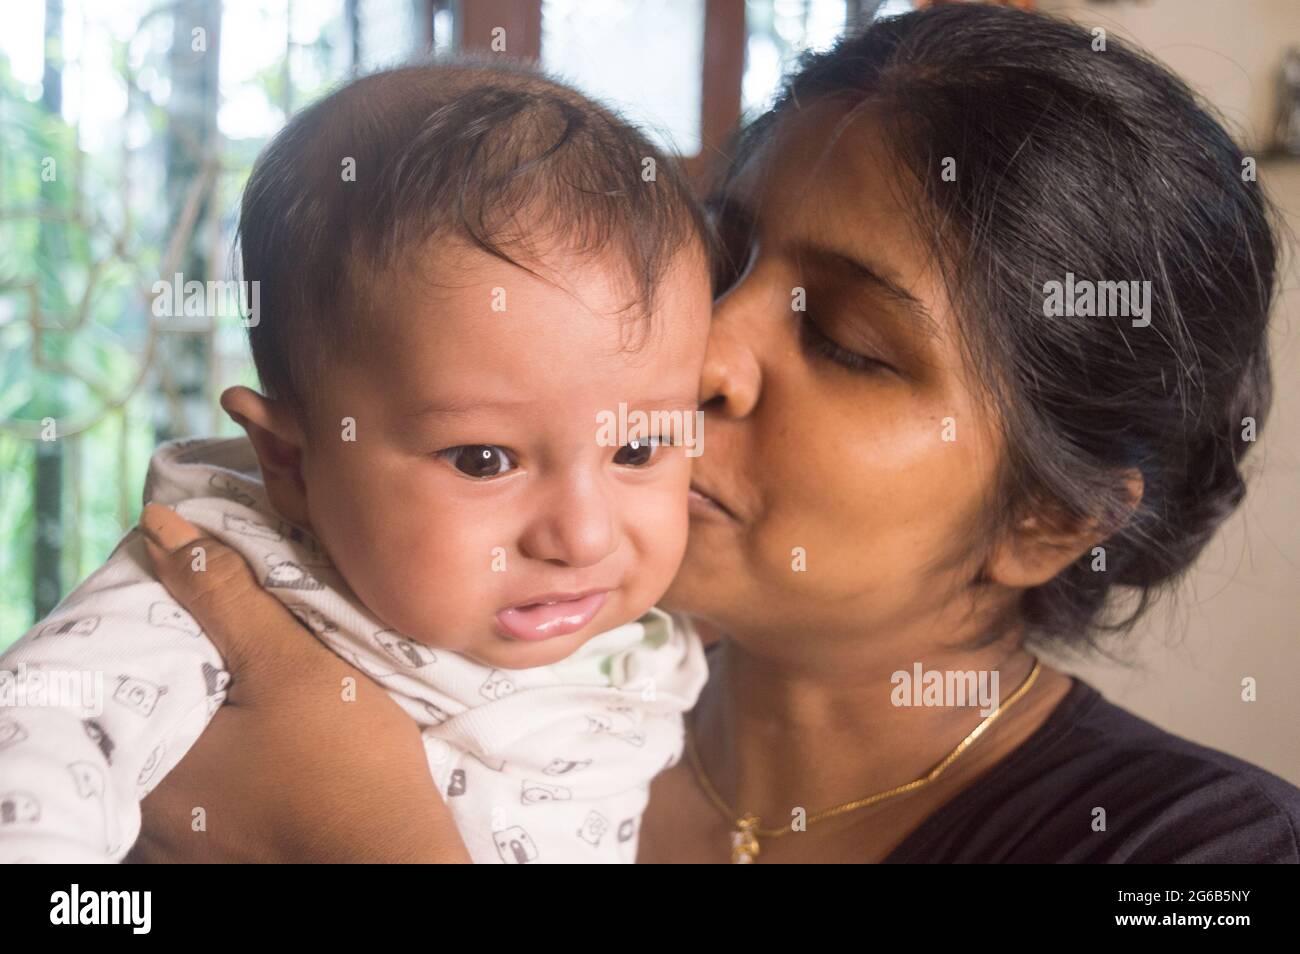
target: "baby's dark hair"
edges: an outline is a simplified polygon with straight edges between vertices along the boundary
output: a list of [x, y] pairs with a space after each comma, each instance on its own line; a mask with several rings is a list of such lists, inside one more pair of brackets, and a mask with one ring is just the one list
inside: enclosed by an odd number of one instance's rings
[[[911, 209], [934, 251], [956, 309], [963, 345], [999, 410], [1008, 450], [992, 519], [970, 533], [973, 553], [1030, 513], [1098, 522], [1113, 531], [1104, 542], [1104, 571], [1088, 551], [1048, 583], [1024, 591], [1015, 616], [1032, 641], [1098, 649], [1100, 634], [1130, 629], [1158, 589], [1180, 578], [1245, 494], [1242, 463], [1272, 403], [1267, 331], [1276, 282], [1275, 214], [1250, 173], [1252, 165], [1221, 125], [1182, 82], [1152, 59], [1109, 38], [1101, 50], [1090, 32], [1063, 20], [1006, 8], [958, 3], [880, 21], [826, 53], [807, 57], [773, 109], [743, 134], [736, 161], [742, 167], [789, 112], [828, 98], [882, 119], [884, 139], [917, 188]], [[1044, 293], [1068, 274], [1094, 281], [1151, 281], [1149, 327], [1133, 327], [1129, 317], [1045, 317]], [[1144, 490], [1135, 510], [1124, 477], [1139, 472]], [[1111, 601], [1125, 590], [1135, 601]]]
[[664, 271], [680, 249], [708, 232], [679, 165], [608, 109], [526, 67], [466, 60], [404, 66], [354, 80], [295, 116], [258, 157], [244, 192], [239, 229], [244, 281], [259, 281], [260, 320], [249, 328], [251, 349], [264, 392], [309, 419], [328, 359], [355, 351], [374, 330], [368, 321], [377, 283], [408, 255], [435, 238], [460, 239], [528, 271], [556, 246], [578, 254], [617, 253], [625, 264], [634, 304], [648, 312]]

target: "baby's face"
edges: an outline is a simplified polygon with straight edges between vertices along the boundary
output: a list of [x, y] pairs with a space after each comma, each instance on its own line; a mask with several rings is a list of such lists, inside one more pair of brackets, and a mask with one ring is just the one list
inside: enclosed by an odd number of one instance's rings
[[[703, 251], [683, 251], [661, 281], [650, 317], [616, 313], [628, 300], [627, 285], [615, 261], [564, 259], [548, 262], [563, 288], [477, 250], [441, 248], [436, 269], [383, 291], [368, 350], [332, 374], [317, 425], [304, 452], [303, 479], [312, 528], [357, 596], [388, 626], [424, 644], [464, 653], [485, 664], [515, 669], [543, 665], [568, 657], [591, 636], [639, 617], [662, 595], [675, 574], [687, 540], [690, 460], [685, 446], [610, 445], [600, 423], [626, 412], [680, 412], [659, 417], [695, 427], [698, 386], [710, 319], [711, 295]], [[355, 440], [345, 440], [347, 418], [355, 420]], [[658, 433], [666, 441], [701, 434]]]

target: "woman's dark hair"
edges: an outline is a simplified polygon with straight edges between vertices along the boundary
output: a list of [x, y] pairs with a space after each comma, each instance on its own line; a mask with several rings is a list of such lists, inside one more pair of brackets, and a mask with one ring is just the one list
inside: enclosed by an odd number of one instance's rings
[[[922, 200], [916, 214], [937, 256], [962, 327], [963, 346], [1001, 412], [1008, 450], [992, 532], [1045, 507], [1073, 520], [1093, 518], [1114, 531], [1104, 542], [1105, 571], [1094, 570], [1095, 555], [1088, 552], [1048, 583], [1025, 591], [1018, 610], [1031, 642], [1097, 648], [1099, 634], [1130, 629], [1157, 590], [1183, 573], [1246, 493], [1240, 466], [1272, 401], [1266, 334], [1277, 258], [1270, 207], [1253, 178], [1253, 164], [1183, 83], [1147, 57], [1109, 39], [1097, 50], [1094, 34], [1066, 21], [1010, 9], [960, 4], [879, 21], [825, 53], [807, 57], [770, 111], [742, 133], [732, 173], [740, 168], [785, 116], [814, 101], [833, 98], [882, 118], [886, 143], [915, 180]], [[1045, 317], [1049, 282], [1092, 282], [1150, 282], [1149, 326], [1135, 326], [1131, 316]], [[1123, 478], [1137, 470], [1144, 492], [1135, 510]], [[1110, 598], [1117, 584], [1137, 596], [1124, 613]]]

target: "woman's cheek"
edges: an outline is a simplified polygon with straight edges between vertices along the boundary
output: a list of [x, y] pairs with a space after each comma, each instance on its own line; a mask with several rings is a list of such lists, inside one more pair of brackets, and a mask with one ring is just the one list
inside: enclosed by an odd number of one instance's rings
[[774, 456], [763, 481], [765, 502], [761, 519], [753, 529], [753, 554], [768, 585], [805, 599], [833, 599], [861, 592], [868, 581], [893, 580], [906, 572], [895, 564], [907, 563], [908, 536], [925, 532], [927, 523], [940, 516], [945, 502], [928, 497], [928, 486], [952, 481], [948, 474], [937, 480], [934, 468], [945, 469], [944, 446], [913, 410], [882, 399], [865, 416], [859, 403], [840, 414], [822, 413], [813, 428], [804, 426], [799, 442], [802, 452]]

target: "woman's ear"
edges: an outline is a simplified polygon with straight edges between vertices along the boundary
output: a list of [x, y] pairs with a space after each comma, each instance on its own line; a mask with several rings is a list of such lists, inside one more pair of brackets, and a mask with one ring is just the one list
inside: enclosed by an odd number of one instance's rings
[[1022, 519], [1003, 535], [986, 562], [983, 578], [990, 582], [1017, 589], [1039, 586], [1049, 581], [1095, 545], [1117, 533], [1141, 501], [1144, 489], [1143, 479], [1137, 470], [1124, 472], [1122, 478], [1126, 500], [1125, 519], [1106, 521], [1093, 518], [1072, 519], [1058, 511], [1047, 508]]
[[303, 429], [295, 414], [283, 403], [269, 399], [246, 387], [236, 386], [224, 391], [220, 400], [221, 406], [234, 421], [245, 429], [257, 455], [270, 502], [281, 516], [304, 529], [311, 530], [308, 512], [306, 488], [302, 473], [303, 450], [305, 441]]

